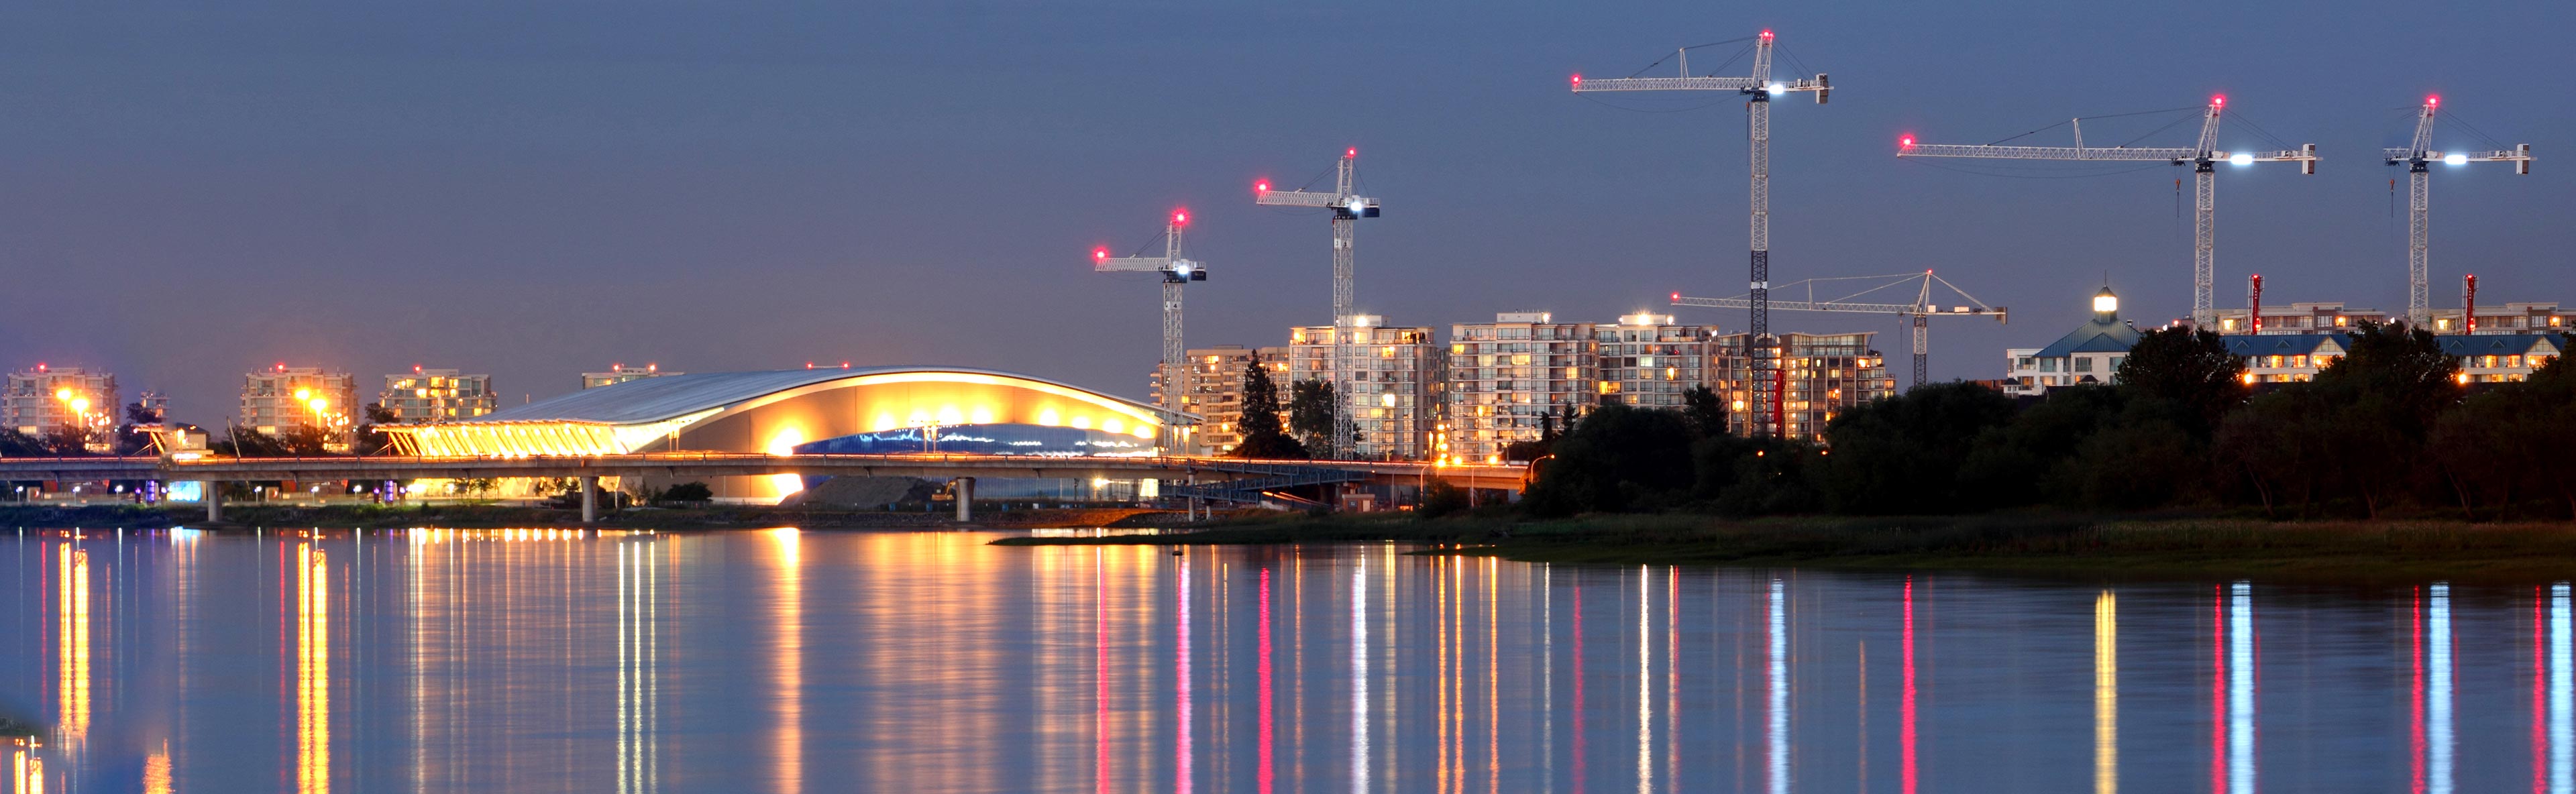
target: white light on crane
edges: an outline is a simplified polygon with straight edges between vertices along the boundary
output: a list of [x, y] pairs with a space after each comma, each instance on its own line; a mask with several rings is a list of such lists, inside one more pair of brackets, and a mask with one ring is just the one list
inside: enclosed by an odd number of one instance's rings
[[2254, 161], [2253, 155], [2249, 153], [2237, 153], [2229, 156], [2229, 161], [2232, 165], [2241, 166], [2251, 165]]
[[2455, 153], [2444, 156], [2443, 161], [2446, 165], [2450, 165], [2454, 166], [2467, 164], [2469, 158], [2464, 154]]
[[1776, 96], [1786, 93], [1787, 88], [1785, 84], [1775, 82], [1768, 84], [1765, 88], [1766, 92], [1771, 95]]

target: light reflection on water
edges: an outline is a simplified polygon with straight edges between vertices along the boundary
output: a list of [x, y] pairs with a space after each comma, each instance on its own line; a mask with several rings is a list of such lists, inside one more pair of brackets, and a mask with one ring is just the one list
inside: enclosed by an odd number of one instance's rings
[[[8, 742], [8, 791], [1135, 791], [2072, 791], [2388, 790], [2576, 792], [2576, 663], [2569, 588], [2297, 588], [2242, 582], [2086, 586], [1966, 577], [1516, 564], [1481, 558], [1407, 556], [1387, 545], [1296, 548], [986, 547], [992, 533], [776, 531], [674, 535], [536, 530], [269, 533], [256, 537], [179, 532], [21, 532], [0, 541], [0, 715], [43, 725], [44, 740]], [[1895, 697], [1870, 698], [1872, 678], [1895, 682]]]

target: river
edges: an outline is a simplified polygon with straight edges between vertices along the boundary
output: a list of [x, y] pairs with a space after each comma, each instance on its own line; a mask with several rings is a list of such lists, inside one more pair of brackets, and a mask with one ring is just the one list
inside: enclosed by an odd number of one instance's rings
[[255, 536], [168, 530], [25, 530], [0, 540], [0, 714], [47, 735], [8, 743], [9, 791], [426, 791], [1921, 792], [2576, 791], [2568, 588], [2334, 587], [2222, 581], [2105, 584], [1956, 574], [1546, 565], [1407, 553], [1391, 545], [1287, 547], [987, 546], [999, 533], [746, 531], [655, 534], [547, 530], [267, 531]]

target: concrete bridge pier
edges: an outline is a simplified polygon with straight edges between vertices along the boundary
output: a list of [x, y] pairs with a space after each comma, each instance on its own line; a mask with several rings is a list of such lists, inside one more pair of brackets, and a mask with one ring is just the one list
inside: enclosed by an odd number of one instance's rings
[[595, 524], [599, 519], [598, 501], [598, 475], [589, 475], [578, 478], [582, 496], [582, 524]]
[[206, 510], [206, 522], [211, 523], [217, 523], [222, 521], [222, 494], [221, 487], [223, 483], [211, 481], [199, 481], [201, 498]]
[[952, 491], [955, 503], [955, 520], [959, 522], [971, 522], [973, 518], [973, 510], [974, 490], [976, 478], [970, 477], [959, 477], [952, 480]]

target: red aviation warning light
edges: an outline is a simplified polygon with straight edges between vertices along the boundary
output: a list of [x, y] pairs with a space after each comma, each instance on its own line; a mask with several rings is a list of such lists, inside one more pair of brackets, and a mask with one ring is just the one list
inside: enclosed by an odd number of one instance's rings
[[1172, 216], [1172, 222], [1175, 226], [1188, 224], [1188, 215], [1185, 209], [1176, 209]]
[[1681, 298], [1680, 293], [1677, 291], [1670, 293], [1670, 300], [1676, 302]]
[[1351, 147], [1346, 150], [1346, 159], [1356, 159], [1356, 147]]
[[1579, 73], [1571, 76], [1571, 85], [1575, 90], [1579, 90], [1583, 79]]
[[1271, 184], [1265, 179], [1256, 181], [1255, 187], [1256, 193], [1268, 193], [1271, 189]]
[[1900, 136], [1900, 148], [1910, 148], [1914, 146], [1915, 142], [1914, 136], [1908, 135]]
[[2226, 100], [2223, 95], [2214, 95], [2209, 103], [2214, 107], [2223, 107]]
[[1760, 32], [1760, 37], [1765, 40], [1772, 39], [1774, 36], [1773, 31], [1766, 29]]
[[2429, 107], [2438, 106], [2439, 98], [2437, 95], [2428, 95], [2424, 103]]
[[1103, 262], [1108, 258], [1109, 254], [1108, 250], [1104, 247], [1096, 247], [1092, 253], [1095, 263]]

